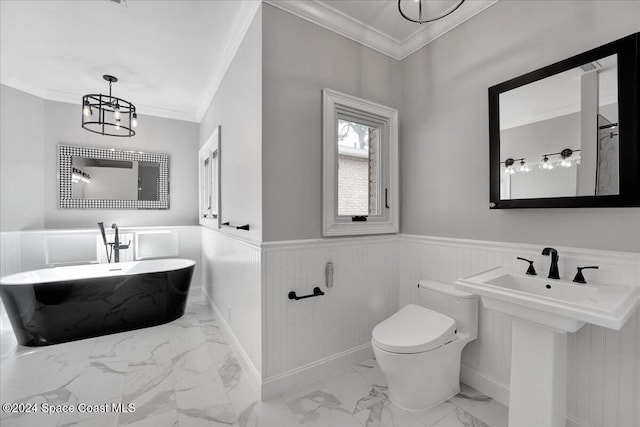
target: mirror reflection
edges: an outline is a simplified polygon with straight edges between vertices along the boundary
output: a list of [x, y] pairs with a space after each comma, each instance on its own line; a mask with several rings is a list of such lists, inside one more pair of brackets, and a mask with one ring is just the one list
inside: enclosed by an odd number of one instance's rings
[[117, 160], [98, 158], [92, 158], [73, 156], [72, 161], [72, 198], [77, 199], [98, 199], [158, 201], [159, 197], [160, 164], [155, 162], [128, 160]]
[[618, 90], [617, 55], [612, 55], [499, 94], [500, 153], [500, 200], [514, 199], [611, 195], [619, 195]]

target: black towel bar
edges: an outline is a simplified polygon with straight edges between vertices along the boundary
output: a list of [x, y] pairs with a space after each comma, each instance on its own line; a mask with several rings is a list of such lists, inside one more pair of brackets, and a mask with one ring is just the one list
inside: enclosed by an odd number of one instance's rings
[[228, 222], [226, 222], [221, 224], [222, 226], [226, 226], [234, 228], [240, 230], [244, 230], [249, 231], [250, 229], [250, 228], [249, 224], [241, 225], [243, 226], [232, 225]]
[[313, 290], [313, 294], [311, 294], [303, 296], [297, 296], [295, 291], [290, 291], [288, 294], [288, 298], [292, 300], [298, 300], [312, 297], [325, 295], [325, 294], [319, 287], [315, 287]]

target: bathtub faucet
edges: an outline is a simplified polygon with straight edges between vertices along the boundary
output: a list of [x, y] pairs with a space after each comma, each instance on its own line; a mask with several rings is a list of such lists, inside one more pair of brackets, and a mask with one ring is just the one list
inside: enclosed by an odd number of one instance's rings
[[130, 242], [130, 240], [128, 244], [124, 245], [119, 241], [119, 232], [117, 224], [113, 223], [112, 225], [112, 229], [115, 229], [115, 235], [113, 244], [113, 253], [114, 263], [120, 262], [119, 261], [119, 252], [120, 250], [124, 250], [129, 248]]
[[112, 229], [116, 229], [115, 230], [114, 242], [107, 242], [107, 240], [103, 222], [96, 223], [100, 230], [103, 240], [105, 247], [108, 262], [111, 263], [112, 255], [114, 263], [119, 262], [119, 250], [129, 249], [130, 241], [127, 245], [123, 245], [119, 240], [119, 232], [117, 224], [112, 224]]

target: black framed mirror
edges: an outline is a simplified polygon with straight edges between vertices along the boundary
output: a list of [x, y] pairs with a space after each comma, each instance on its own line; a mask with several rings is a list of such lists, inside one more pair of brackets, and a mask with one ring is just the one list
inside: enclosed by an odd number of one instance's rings
[[639, 81], [640, 33], [636, 33], [489, 88], [490, 178], [490, 209], [516, 208], [617, 207], [640, 206], [640, 196]]

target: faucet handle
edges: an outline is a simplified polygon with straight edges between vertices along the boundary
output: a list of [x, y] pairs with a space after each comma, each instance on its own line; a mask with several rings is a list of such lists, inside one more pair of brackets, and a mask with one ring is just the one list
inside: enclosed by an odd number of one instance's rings
[[525, 261], [529, 263], [529, 266], [526, 272], [526, 275], [537, 275], [537, 274], [533, 265], [533, 263], [534, 261], [526, 259], [521, 257], [517, 257], [518, 261], [519, 260]]
[[577, 272], [573, 280], [573, 282], [579, 283], [581, 284], [585, 284], [587, 283], [582, 272], [583, 269], [599, 269], [599, 267], [597, 266], [587, 266], [583, 267], [577, 267]]

